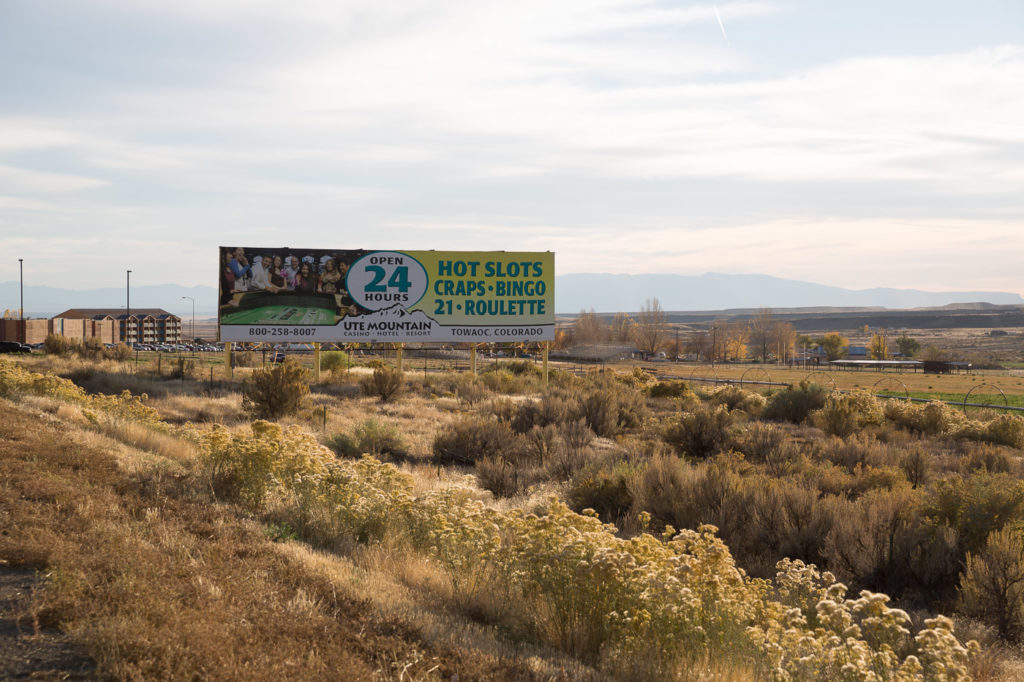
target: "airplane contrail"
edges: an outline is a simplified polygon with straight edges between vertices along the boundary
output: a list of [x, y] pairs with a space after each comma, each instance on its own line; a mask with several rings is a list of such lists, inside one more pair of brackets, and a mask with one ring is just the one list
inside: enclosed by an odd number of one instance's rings
[[724, 39], [726, 40], [727, 44], [731, 44], [725, 30], [717, 5], [714, 5], [714, 9], [715, 13], [717, 19]]

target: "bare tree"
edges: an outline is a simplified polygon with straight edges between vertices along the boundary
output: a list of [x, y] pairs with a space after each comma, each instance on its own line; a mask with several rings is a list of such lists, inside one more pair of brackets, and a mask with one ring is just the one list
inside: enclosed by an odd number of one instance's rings
[[579, 344], [598, 343], [604, 341], [606, 337], [606, 328], [604, 323], [596, 314], [592, 308], [589, 312], [585, 311], [581, 311], [575, 322], [573, 329], [573, 335], [575, 343]]
[[634, 326], [636, 346], [646, 354], [653, 354], [658, 351], [666, 336], [666, 318], [657, 298], [652, 298], [647, 300], [638, 315]]
[[727, 349], [728, 331], [730, 324], [724, 320], [717, 320], [712, 323], [710, 330], [710, 359], [712, 364], [716, 362], [727, 358]]
[[767, 361], [769, 355], [772, 351], [774, 346], [773, 330], [776, 323], [771, 308], [763, 307], [749, 323], [749, 344], [757, 357], [763, 362]]
[[771, 331], [772, 346], [779, 361], [784, 363], [788, 361], [794, 352], [797, 340], [797, 335], [794, 326], [788, 322], [778, 321], [773, 324]]
[[611, 339], [618, 342], [627, 343], [633, 338], [635, 324], [628, 314], [619, 311], [614, 317], [611, 323], [608, 331]]
[[685, 348], [686, 352], [694, 354], [699, 362], [702, 357], [706, 360], [710, 358], [711, 344], [711, 337], [709, 332], [701, 330], [691, 332], [688, 337]]

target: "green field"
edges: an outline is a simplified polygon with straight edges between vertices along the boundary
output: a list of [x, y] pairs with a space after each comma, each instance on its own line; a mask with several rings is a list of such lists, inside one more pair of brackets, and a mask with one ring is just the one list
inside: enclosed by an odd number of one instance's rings
[[331, 325], [336, 322], [335, 315], [329, 310], [324, 308], [281, 305], [271, 305], [236, 311], [223, 314], [221, 320], [223, 324], [249, 325], [254, 324], [292, 325]]

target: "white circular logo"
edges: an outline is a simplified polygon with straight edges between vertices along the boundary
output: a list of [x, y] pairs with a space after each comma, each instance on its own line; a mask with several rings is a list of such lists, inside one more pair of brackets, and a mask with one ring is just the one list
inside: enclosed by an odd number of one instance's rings
[[398, 305], [406, 309], [420, 300], [426, 291], [428, 283], [427, 273], [421, 264], [409, 255], [397, 252], [378, 251], [367, 254], [354, 263], [349, 269], [346, 280], [349, 293], [357, 303], [370, 310], [381, 310]]

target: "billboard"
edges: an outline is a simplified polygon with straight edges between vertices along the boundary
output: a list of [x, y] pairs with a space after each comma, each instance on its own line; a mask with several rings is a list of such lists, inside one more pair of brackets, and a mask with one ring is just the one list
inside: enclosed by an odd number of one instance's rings
[[388, 251], [232, 247], [220, 247], [219, 328], [221, 341], [272, 342], [512, 342], [554, 339], [554, 256], [553, 252]]

